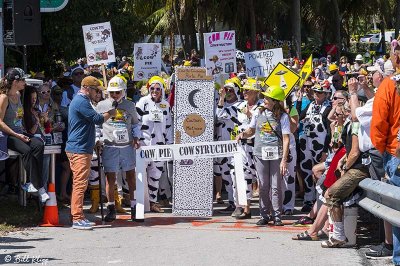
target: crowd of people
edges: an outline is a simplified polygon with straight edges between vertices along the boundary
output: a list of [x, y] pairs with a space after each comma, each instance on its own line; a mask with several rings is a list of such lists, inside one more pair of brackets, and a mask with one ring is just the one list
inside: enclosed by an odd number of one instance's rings
[[[293, 240], [324, 240], [320, 245], [325, 248], [339, 247], [347, 244], [343, 221], [344, 208], [355, 203], [361, 192], [357, 188], [360, 181], [366, 178], [385, 180], [396, 186], [400, 186], [400, 178], [397, 174], [400, 161], [399, 131], [400, 123], [400, 75], [397, 75], [400, 58], [400, 46], [394, 41], [390, 56], [374, 59], [357, 55], [352, 65], [346, 57], [336, 58], [330, 55], [313, 60], [313, 73], [301, 87], [296, 87], [288, 96], [280, 86], [267, 87], [262, 80], [246, 76], [244, 61], [238, 60], [238, 73], [234, 73], [222, 84], [216, 83], [215, 98], [215, 141], [234, 140], [239, 141], [247, 187], [247, 205], [239, 206], [235, 194], [233, 162], [228, 158], [214, 159], [214, 194], [216, 203], [225, 204], [222, 194], [223, 188], [227, 193], [228, 206], [222, 211], [238, 219], [251, 219], [250, 201], [255, 196], [259, 197], [260, 218], [256, 225], [267, 226], [270, 222], [277, 226], [283, 226], [282, 216], [294, 214], [296, 197], [304, 198], [301, 212], [308, 213], [293, 224], [297, 226], [311, 226], [308, 230], [294, 236]], [[49, 172], [49, 157], [43, 153], [45, 146], [61, 138], [62, 153], [57, 160], [61, 173], [57, 178], [60, 202], [71, 203], [72, 227], [78, 229], [92, 229], [94, 223], [86, 219], [83, 210], [84, 195], [89, 186], [92, 205], [89, 212], [98, 212], [100, 197], [107, 198], [107, 222], [115, 221], [117, 213], [124, 213], [123, 201], [131, 208], [131, 219], [135, 221], [136, 204], [135, 195], [135, 150], [143, 146], [173, 144], [173, 83], [167, 74], [153, 77], [140, 87], [133, 80], [133, 67], [126, 57], [119, 64], [110, 68], [107, 87], [104, 83], [100, 68], [85, 65], [84, 60], [67, 69], [61, 77], [51, 80], [36, 74], [33, 78], [45, 80], [39, 87], [26, 84], [27, 75], [19, 68], [10, 68], [0, 84], [0, 127], [3, 153], [10, 149], [20, 153], [28, 178], [22, 189], [30, 193], [37, 193], [44, 204], [49, 198], [46, 189]], [[171, 204], [171, 189], [172, 168], [170, 163], [152, 162], [147, 165], [150, 210], [157, 213], [164, 212], [162, 207]], [[400, 265], [399, 228], [385, 223], [386, 241], [366, 254], [372, 257], [392, 256], [395, 264]], [[177, 65], [198, 66], [200, 61], [195, 50], [188, 59], [173, 58]], [[16, 190], [16, 172], [10, 171], [5, 182], [11, 192]], [[295, 71], [299, 71], [304, 61], [294, 60], [285, 61]], [[162, 63], [167, 72], [174, 70], [167, 54]], [[104, 171], [106, 180], [99, 180], [99, 171]], [[103, 169], [97, 165], [97, 156], [101, 156]], [[329, 216], [333, 232], [328, 236]], [[100, 191], [99, 184], [105, 182], [105, 192]], [[72, 183], [71, 197], [67, 186], [71, 179]]]

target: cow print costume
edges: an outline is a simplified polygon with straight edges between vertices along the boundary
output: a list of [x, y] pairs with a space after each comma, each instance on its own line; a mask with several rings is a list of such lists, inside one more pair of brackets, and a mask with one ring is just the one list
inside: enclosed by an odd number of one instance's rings
[[[157, 103], [153, 101], [150, 94], [140, 99], [136, 106], [138, 117], [141, 123], [141, 130], [144, 136], [140, 139], [148, 146], [153, 145], [158, 145], [173, 144], [173, 132], [170, 106], [168, 102], [162, 98], [161, 102]], [[156, 203], [157, 199], [157, 195], [159, 187], [159, 180], [164, 169], [164, 162], [148, 162], [147, 172], [149, 195], [150, 202]]]
[[312, 171], [313, 166], [319, 163], [323, 152], [327, 154], [330, 140], [330, 130], [329, 121], [327, 117], [332, 108], [329, 101], [325, 100], [321, 105], [317, 105], [315, 101], [310, 103], [308, 107], [306, 107], [300, 115], [300, 120], [303, 120], [303, 130], [302, 135], [299, 136], [300, 158], [300, 171], [301, 175], [304, 179], [305, 185], [304, 204], [311, 206], [316, 199], [315, 188], [313, 180]]
[[[241, 123], [237, 120], [238, 108], [241, 102], [229, 103], [225, 102], [223, 107], [217, 105], [216, 116], [216, 141], [222, 141], [231, 140], [231, 135], [233, 132], [235, 124]], [[230, 204], [234, 204], [233, 188], [232, 183], [231, 170], [235, 168], [231, 163], [230, 158], [224, 157], [214, 159], [214, 175], [218, 176], [222, 176], [223, 181], [226, 190], [228, 194], [228, 200]]]
[[[239, 145], [239, 149], [242, 156], [243, 163], [244, 169], [244, 177], [246, 181], [247, 185], [246, 193], [247, 197], [247, 201], [252, 199], [252, 185], [253, 179], [257, 178], [256, 175], [256, 171], [254, 163], [253, 146], [254, 148], [254, 137], [250, 138], [241, 140], [241, 145]], [[248, 105], [247, 101], [243, 101], [238, 104], [237, 109], [238, 109], [237, 116], [237, 121], [236, 121], [233, 134], [230, 134], [234, 137], [243, 132], [248, 128], [251, 118], [247, 117], [246, 110]], [[260, 99], [252, 108], [250, 111], [253, 116], [257, 109], [257, 108], [264, 102]], [[235, 176], [234, 167], [231, 170], [231, 176]], [[234, 184], [233, 190], [236, 191], [236, 185]], [[235, 206], [238, 200], [235, 197]], [[233, 164], [233, 157], [231, 161], [232, 166]], [[236, 193], [233, 194], [236, 195]]]

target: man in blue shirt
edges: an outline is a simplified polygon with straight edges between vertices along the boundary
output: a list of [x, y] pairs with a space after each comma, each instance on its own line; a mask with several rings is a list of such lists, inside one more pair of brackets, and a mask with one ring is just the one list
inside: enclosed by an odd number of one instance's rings
[[69, 160], [71, 169], [73, 174], [73, 188], [71, 200], [71, 212], [74, 229], [92, 229], [93, 223], [84, 218], [83, 207], [84, 194], [87, 188], [91, 162], [93, 151], [95, 144], [95, 125], [100, 125], [113, 116], [115, 116], [115, 108], [103, 114], [98, 114], [93, 108], [90, 101], [96, 97], [97, 93], [103, 89], [101, 82], [94, 77], [88, 76], [82, 80], [81, 87], [78, 93], [73, 99], [69, 108], [68, 125], [68, 139], [66, 145], [66, 153]]

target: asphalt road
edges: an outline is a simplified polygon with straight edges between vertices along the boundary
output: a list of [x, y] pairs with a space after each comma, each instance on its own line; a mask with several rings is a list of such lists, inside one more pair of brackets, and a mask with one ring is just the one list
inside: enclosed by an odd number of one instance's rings
[[[45, 265], [106, 265], [110, 264], [125, 265], [375, 265], [391, 265], [389, 260], [372, 261], [365, 258], [364, 253], [367, 247], [355, 248], [326, 249], [320, 248], [320, 242], [292, 241], [291, 236], [308, 228], [291, 227], [291, 223], [299, 216], [285, 217], [285, 227], [259, 227], [255, 225], [259, 217], [255, 215], [252, 219], [239, 222], [229, 216], [223, 215], [206, 218], [173, 217], [169, 212], [162, 214], [147, 214], [145, 223], [130, 222], [130, 215], [120, 215], [116, 221], [111, 224], [102, 225], [98, 216], [87, 216], [100, 224], [92, 231], [84, 231], [74, 230], [68, 226], [53, 228], [36, 227], [25, 231], [12, 233], [0, 239], [0, 264], [5, 263], [28, 265], [32, 263], [39, 263]], [[60, 212], [60, 219], [62, 223], [67, 224], [68, 208]], [[256, 215], [256, 205], [252, 213]]]

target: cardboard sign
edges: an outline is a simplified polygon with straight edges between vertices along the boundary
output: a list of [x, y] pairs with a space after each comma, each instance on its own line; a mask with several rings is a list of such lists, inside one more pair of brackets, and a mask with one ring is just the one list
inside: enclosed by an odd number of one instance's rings
[[211, 80], [214, 78], [211, 76], [207, 76], [206, 70], [205, 68], [187, 67], [180, 67], [178, 72], [177, 75], [178, 79], [183, 80]]
[[103, 64], [107, 64], [111, 62], [115, 62], [115, 54], [111, 27], [110, 22], [104, 22], [106, 23], [101, 23], [82, 26], [85, 46], [87, 61], [88, 65]]
[[161, 43], [135, 43], [134, 46], [134, 54], [133, 52], [134, 60], [134, 81], [138, 81], [148, 79], [152, 77], [161, 73]]
[[283, 55], [282, 48], [277, 48], [275, 49], [257, 51], [245, 53], [246, 72], [248, 77], [266, 77], [270, 74], [277, 64], [283, 62]]
[[310, 75], [311, 74], [313, 69], [312, 68], [312, 54], [307, 60], [303, 66], [299, 74], [300, 77], [299, 84], [300, 89], [304, 84], [304, 83]]
[[294, 72], [289, 68], [283, 64], [282, 63], [278, 63], [274, 69], [270, 74], [265, 80], [264, 82], [268, 87], [273, 86], [279, 86], [284, 89], [286, 97], [289, 94], [300, 78], [300, 76]]
[[204, 39], [205, 61], [208, 76], [209, 75], [214, 75], [218, 74], [223, 73], [229, 74], [237, 71], [236, 62], [236, 50], [235, 35], [235, 31], [224, 31], [221, 32], [204, 33]]

